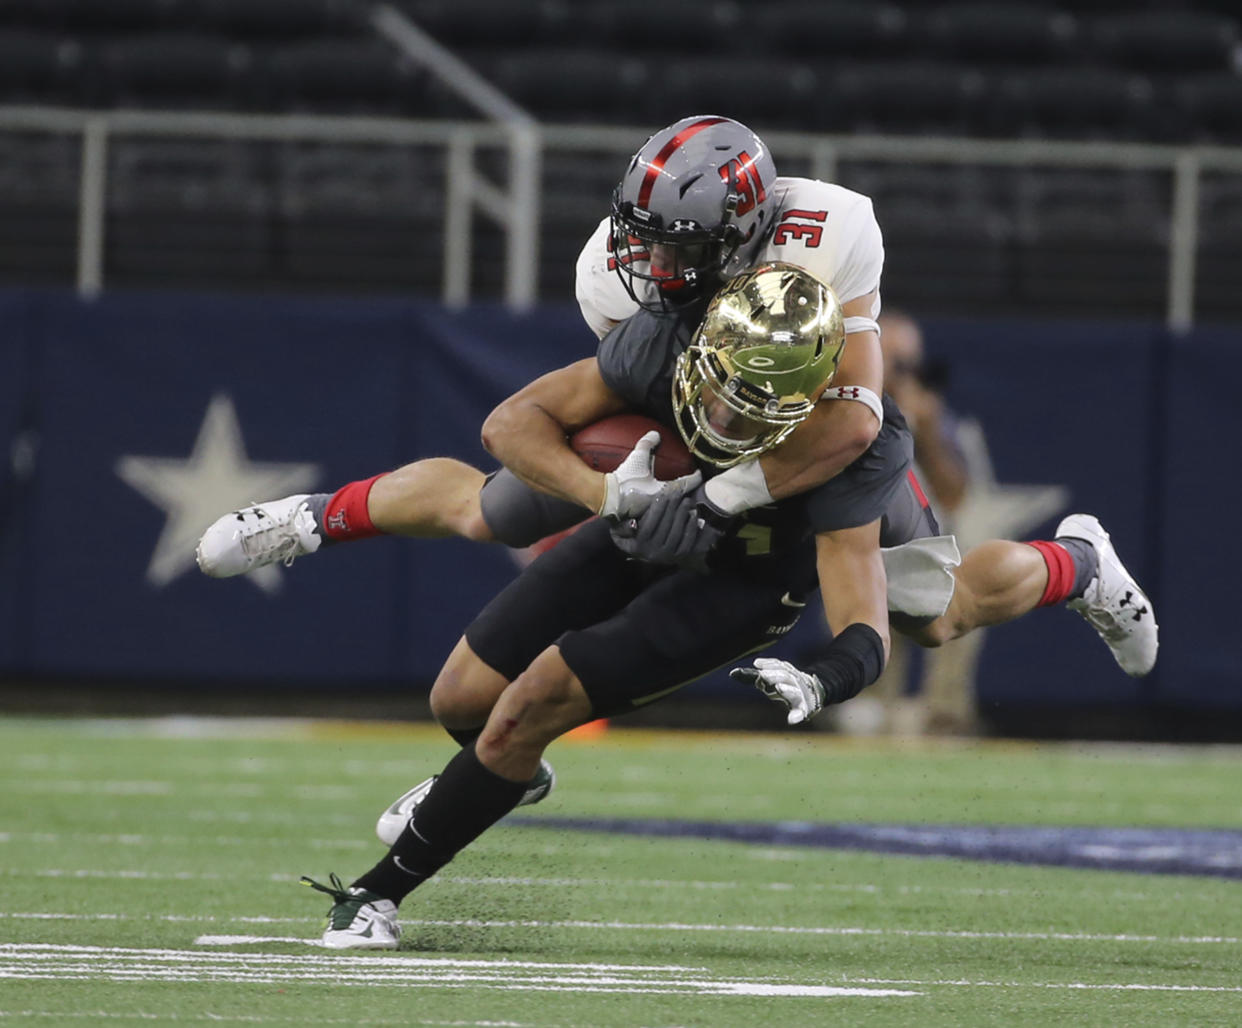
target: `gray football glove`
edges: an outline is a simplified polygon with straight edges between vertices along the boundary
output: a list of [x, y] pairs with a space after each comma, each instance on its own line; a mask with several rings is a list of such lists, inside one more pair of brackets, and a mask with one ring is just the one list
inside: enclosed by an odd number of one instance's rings
[[653, 430], [641, 436], [631, 452], [617, 468], [605, 475], [605, 495], [598, 514], [614, 522], [636, 517], [645, 511], [657, 496], [668, 493], [674, 494], [678, 497], [698, 487], [702, 479], [698, 471], [671, 481], [661, 481], [654, 476], [654, 451], [660, 442], [660, 434]]
[[780, 659], [759, 657], [755, 659], [753, 668], [740, 667], [730, 670], [730, 676], [736, 680], [752, 685], [769, 698], [785, 706], [788, 711], [787, 723], [792, 726], [808, 720], [820, 711], [824, 705], [825, 693], [824, 687], [817, 676], [800, 670], [793, 665]]
[[641, 516], [628, 519], [611, 529], [614, 544], [629, 557], [651, 563], [704, 569], [707, 554], [722, 534], [719, 529], [706, 523], [700, 518], [693, 497], [667, 491], [657, 496]]

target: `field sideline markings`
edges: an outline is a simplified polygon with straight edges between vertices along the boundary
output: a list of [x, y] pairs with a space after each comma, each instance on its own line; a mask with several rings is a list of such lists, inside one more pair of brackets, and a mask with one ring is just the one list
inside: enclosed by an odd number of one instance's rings
[[890, 998], [921, 995], [907, 989], [812, 984], [763, 978], [752, 980], [712, 976], [710, 969], [677, 965], [648, 965], [414, 957], [296, 954], [264, 954], [38, 944], [0, 944], [0, 978], [27, 980], [163, 981], [256, 984], [285, 984], [293, 980], [365, 987], [458, 988], [465, 986], [503, 990], [543, 992], [678, 994], [709, 996], [826, 997]]
[[[573, 920], [402, 919], [401, 923], [407, 927], [508, 929], [512, 928], [703, 932], [770, 933], [776, 935], [851, 936], [963, 939], [972, 940], [1100, 942], [1128, 942], [1196, 945], [1242, 945], [1242, 937], [1220, 936], [1162, 936], [1156, 935], [1059, 932], [1017, 932], [882, 928], [851, 926], [797, 926], [667, 922], [661, 923]], [[322, 924], [322, 916], [288, 917], [216, 917], [208, 915], [139, 915], [112, 913], [85, 914], [41, 912], [0, 912], [0, 920], [132, 921], [201, 924]], [[265, 941], [255, 936], [254, 942]]]
[[1206, 992], [1211, 993], [1242, 993], [1242, 986], [1220, 986], [1137, 983], [1029, 982], [956, 979], [887, 979], [866, 977], [846, 979], [851, 982], [862, 983], [919, 986], [956, 986], [1010, 988], [1028, 988], [1103, 991]]
[[898, 979], [843, 976], [844, 987], [772, 981], [768, 976], [755, 981], [687, 976], [710, 974], [706, 969], [679, 965], [611, 964], [405, 956], [238, 953], [151, 949], [45, 944], [0, 944], [0, 975], [10, 979], [42, 980], [189, 981], [271, 984], [292, 980], [331, 981], [341, 985], [459, 988], [463, 986], [534, 991], [685, 993], [720, 995], [811, 997], [846, 996], [912, 996], [920, 993], [894, 989], [858, 988], [862, 986], [891, 986], [1042, 989], [1192, 993], [1242, 993], [1242, 986], [1191, 985], [1147, 982], [1053, 982], [975, 979]]

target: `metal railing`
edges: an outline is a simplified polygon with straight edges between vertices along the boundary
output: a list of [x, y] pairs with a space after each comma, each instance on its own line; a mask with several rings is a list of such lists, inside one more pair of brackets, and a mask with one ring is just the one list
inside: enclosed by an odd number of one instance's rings
[[[542, 167], [550, 155], [580, 151], [616, 152], [618, 170], [646, 137], [650, 129], [596, 126], [495, 123], [330, 116], [199, 113], [0, 106], [0, 130], [76, 135], [82, 140], [78, 212], [77, 286], [85, 294], [105, 287], [104, 238], [107, 208], [108, 148], [117, 137], [200, 138], [403, 145], [419, 144], [442, 147], [446, 156], [445, 217], [441, 295], [446, 303], [458, 305], [469, 301], [472, 262], [470, 220], [475, 207], [489, 214], [505, 232], [505, 301], [519, 309], [536, 301]], [[1171, 177], [1165, 316], [1169, 327], [1179, 331], [1194, 324], [1200, 181], [1204, 172], [1242, 173], [1242, 147], [1178, 146], [1093, 142], [1010, 141], [922, 137], [832, 136], [775, 132], [763, 134], [780, 158], [806, 160], [814, 177], [832, 181], [844, 161], [1150, 171], [1167, 172]], [[493, 184], [477, 172], [477, 154], [481, 148], [498, 149], [508, 155], [510, 174], [507, 190]]]

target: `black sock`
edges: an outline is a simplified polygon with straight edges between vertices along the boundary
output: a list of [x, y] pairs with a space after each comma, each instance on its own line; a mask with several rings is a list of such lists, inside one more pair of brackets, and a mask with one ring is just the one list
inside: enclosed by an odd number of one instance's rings
[[470, 729], [455, 729], [445, 728], [445, 731], [463, 748], [470, 745], [476, 740], [483, 730], [483, 726]]
[[445, 767], [386, 856], [353, 884], [399, 904], [407, 894], [445, 865], [462, 849], [514, 808], [525, 792], [526, 783], [509, 781], [481, 765], [472, 743], [461, 750]]
[[[483, 734], [483, 729], [481, 725], [476, 729], [444, 729], [451, 735], [458, 746], [467, 746]], [[528, 786], [539, 777], [539, 772], [535, 771], [534, 775], [530, 776], [530, 782], [526, 782]]]
[[1098, 553], [1088, 541], [1075, 537], [1059, 537], [1054, 541], [1068, 551], [1073, 561], [1075, 575], [1073, 584], [1068, 594], [1067, 599], [1080, 598], [1091, 581], [1098, 575]]

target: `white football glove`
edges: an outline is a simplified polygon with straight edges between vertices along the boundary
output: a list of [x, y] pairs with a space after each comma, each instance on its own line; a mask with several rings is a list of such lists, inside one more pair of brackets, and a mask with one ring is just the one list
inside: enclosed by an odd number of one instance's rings
[[605, 475], [605, 495], [598, 514], [613, 521], [636, 517], [647, 509], [657, 496], [662, 494], [675, 499], [698, 487], [702, 477], [698, 471], [669, 481], [661, 481], [654, 476], [654, 449], [660, 444], [660, 434], [653, 430], [641, 436], [633, 449], [616, 470]]
[[759, 657], [754, 660], [754, 668], [739, 667], [731, 670], [731, 677], [754, 686], [767, 697], [785, 706], [788, 710], [787, 723], [792, 726], [808, 720], [823, 708], [826, 691], [817, 676], [800, 670], [793, 665], [780, 659]]

